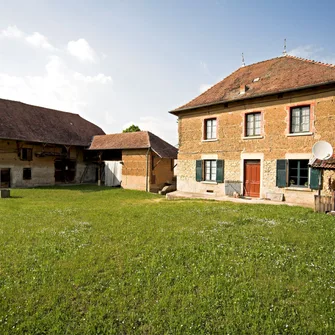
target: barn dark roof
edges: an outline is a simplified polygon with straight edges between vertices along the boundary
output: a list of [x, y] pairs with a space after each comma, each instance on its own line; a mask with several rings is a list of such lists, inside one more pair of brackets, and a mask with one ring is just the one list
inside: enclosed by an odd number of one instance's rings
[[[233, 101], [242, 100], [272, 94], [332, 83], [335, 83], [335, 65], [322, 63], [288, 55], [267, 60], [246, 66], [240, 68], [224, 79], [210, 88], [205, 92], [191, 101], [170, 113], [178, 115], [180, 111], [206, 106]], [[241, 94], [240, 91], [241, 86], [245, 86], [245, 93]]]
[[89, 150], [102, 150], [125, 149], [144, 149], [151, 148], [156, 154], [162, 158], [170, 158], [174, 159], [177, 158], [178, 149], [176, 148], [150, 132], [146, 131], [138, 131], [140, 132], [121, 133], [115, 134], [111, 134], [99, 136], [94, 136], [92, 143]]
[[77, 114], [68, 113], [42, 107], [35, 106], [15, 101], [0, 99], [0, 138], [33, 142], [56, 144], [84, 146], [89, 146], [94, 135], [100, 135], [105, 134], [103, 130], [94, 124], [84, 119]]

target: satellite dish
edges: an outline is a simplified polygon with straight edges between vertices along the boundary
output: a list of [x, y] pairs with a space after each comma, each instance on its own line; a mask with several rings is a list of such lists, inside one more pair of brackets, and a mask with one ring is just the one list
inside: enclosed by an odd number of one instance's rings
[[315, 143], [312, 149], [312, 152], [315, 158], [322, 160], [326, 160], [332, 157], [333, 153], [333, 149], [330, 143], [329, 143], [325, 141], [320, 141], [316, 143]]

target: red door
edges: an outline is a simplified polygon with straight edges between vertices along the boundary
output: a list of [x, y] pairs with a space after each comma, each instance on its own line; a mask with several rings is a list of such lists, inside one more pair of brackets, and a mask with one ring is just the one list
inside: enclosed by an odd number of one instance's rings
[[245, 161], [244, 166], [244, 194], [245, 196], [256, 197], [260, 197], [260, 161], [258, 160], [251, 160], [249, 161]]

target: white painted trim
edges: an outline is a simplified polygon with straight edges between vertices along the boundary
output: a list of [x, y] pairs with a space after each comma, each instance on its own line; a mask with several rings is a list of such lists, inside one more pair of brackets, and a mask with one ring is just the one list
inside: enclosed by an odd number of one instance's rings
[[263, 190], [263, 178], [264, 170], [263, 172], [264, 166], [264, 153], [241, 153], [240, 168], [240, 174], [243, 187], [243, 193], [244, 191], [244, 164], [245, 160], [260, 160], [260, 198], [262, 198]]
[[258, 139], [263, 139], [264, 137], [265, 136], [258, 135], [256, 136], [248, 136], [242, 137], [243, 140], [247, 140]]
[[216, 154], [202, 154], [201, 157], [202, 160], [216, 160], [218, 159], [218, 155]]
[[286, 153], [285, 155], [285, 159], [291, 160], [296, 159], [310, 159], [312, 156], [312, 152], [310, 153]]
[[214, 139], [203, 139], [202, 142], [215, 142], [219, 140], [216, 138]]
[[312, 132], [304, 132], [302, 133], [290, 133], [285, 135], [288, 137], [303, 136], [310, 136], [315, 134]]

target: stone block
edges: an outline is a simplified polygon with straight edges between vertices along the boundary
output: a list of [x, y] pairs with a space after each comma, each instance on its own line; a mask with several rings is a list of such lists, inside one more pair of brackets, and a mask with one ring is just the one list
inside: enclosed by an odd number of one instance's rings
[[273, 201], [284, 201], [284, 194], [282, 193], [277, 193], [270, 192], [266, 193], [266, 198]]
[[0, 190], [0, 198], [10, 198], [10, 190], [4, 189], [2, 190]]

